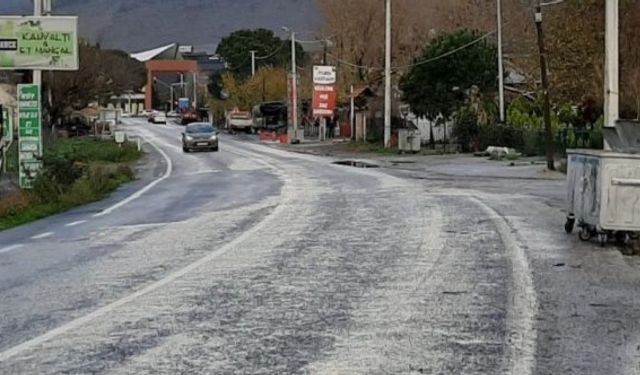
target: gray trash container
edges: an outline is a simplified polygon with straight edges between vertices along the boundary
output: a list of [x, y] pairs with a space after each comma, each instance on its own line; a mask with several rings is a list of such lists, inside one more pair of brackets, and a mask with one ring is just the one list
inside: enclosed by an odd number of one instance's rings
[[399, 129], [398, 134], [398, 144], [400, 152], [415, 153], [420, 152], [421, 148], [421, 144], [420, 131], [413, 129]]
[[[613, 237], [620, 241], [625, 241], [631, 238], [637, 238], [640, 231], [640, 154], [634, 144], [628, 140], [620, 139], [622, 133], [609, 132], [608, 138], [618, 133], [618, 137], [609, 138], [608, 143], [615, 146], [613, 151], [588, 150], [568, 150], [568, 198], [566, 232], [571, 233], [576, 223], [580, 229], [580, 240], [588, 241], [596, 235], [603, 246]], [[628, 123], [620, 127], [625, 134], [629, 134]]]

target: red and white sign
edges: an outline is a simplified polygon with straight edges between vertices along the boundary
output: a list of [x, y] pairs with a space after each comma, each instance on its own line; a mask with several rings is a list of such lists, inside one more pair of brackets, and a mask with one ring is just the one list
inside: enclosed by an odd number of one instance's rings
[[313, 102], [313, 116], [332, 116], [336, 107], [337, 97], [337, 93], [333, 85], [314, 85]]

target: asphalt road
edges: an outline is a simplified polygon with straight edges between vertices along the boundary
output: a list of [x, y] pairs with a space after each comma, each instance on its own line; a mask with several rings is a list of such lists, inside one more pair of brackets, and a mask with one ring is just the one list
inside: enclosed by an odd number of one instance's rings
[[[398, 171], [337, 166], [327, 159], [292, 153], [223, 135], [220, 152], [183, 154], [179, 142], [180, 126], [151, 125], [132, 119], [126, 130], [147, 140], [151, 158], [140, 167], [141, 179], [117, 192], [108, 200], [0, 234], [0, 374], [92, 374], [298, 374], [640, 374], [638, 357], [640, 310], [640, 264], [612, 249], [601, 250], [594, 244], [582, 244], [562, 232], [562, 213], [556, 203], [564, 190], [561, 182], [448, 180]], [[557, 195], [546, 200], [533, 192], [541, 189]]]

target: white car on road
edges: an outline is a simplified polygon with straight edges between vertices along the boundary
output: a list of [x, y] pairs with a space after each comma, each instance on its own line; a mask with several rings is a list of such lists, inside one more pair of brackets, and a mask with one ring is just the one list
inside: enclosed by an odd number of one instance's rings
[[165, 124], [167, 123], [167, 119], [166, 115], [162, 112], [154, 111], [150, 116], [148, 121], [154, 124]]

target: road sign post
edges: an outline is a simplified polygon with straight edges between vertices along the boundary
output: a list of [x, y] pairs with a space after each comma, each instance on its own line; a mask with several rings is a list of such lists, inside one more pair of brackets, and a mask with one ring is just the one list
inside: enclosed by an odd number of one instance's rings
[[34, 181], [41, 167], [41, 159], [43, 150], [42, 139], [42, 123], [40, 86], [35, 84], [23, 84], [18, 86], [18, 115], [19, 127], [18, 131], [19, 139], [18, 147], [19, 155], [19, 179], [20, 187], [24, 189], [31, 189]]
[[11, 145], [13, 141], [13, 117], [12, 112], [9, 108], [2, 106], [2, 111], [2, 139], [0, 139], [0, 146], [2, 153], [2, 158], [0, 161], [0, 166], [2, 173], [6, 173], [7, 165], [7, 150]]
[[3, 117], [3, 129], [2, 138], [5, 143], [12, 143], [13, 139], [13, 115], [11, 110], [7, 107], [3, 107], [2, 110], [3, 114], [2, 119]]
[[314, 117], [320, 117], [320, 128], [319, 141], [325, 141], [327, 118], [332, 118], [336, 107], [337, 97], [337, 93], [335, 85], [337, 80], [336, 68], [333, 66], [314, 66], [313, 71], [313, 81], [314, 85], [313, 100], [313, 113]]

